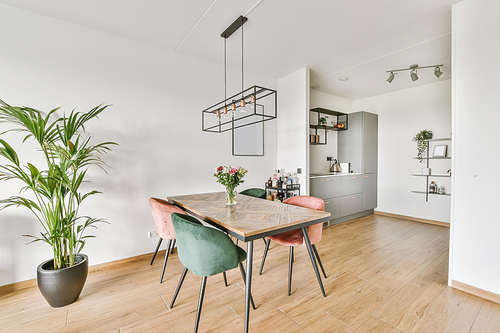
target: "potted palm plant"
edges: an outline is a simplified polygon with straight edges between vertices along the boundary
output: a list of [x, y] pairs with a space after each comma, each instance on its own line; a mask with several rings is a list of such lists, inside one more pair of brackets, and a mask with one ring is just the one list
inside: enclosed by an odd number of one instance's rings
[[[79, 215], [79, 208], [85, 199], [101, 192], [95, 190], [83, 191], [82, 183], [87, 182], [87, 171], [90, 166], [97, 166], [104, 170], [105, 164], [99, 156], [109, 151], [114, 142], [104, 142], [91, 145], [91, 136], [84, 133], [86, 123], [95, 118], [106, 109], [109, 105], [100, 105], [85, 113], [73, 111], [67, 116], [55, 117], [56, 108], [44, 115], [41, 111], [27, 107], [14, 107], [0, 100], [0, 124], [7, 125], [7, 131], [0, 133], [0, 155], [6, 159], [6, 163], [0, 165], [0, 182], [18, 180], [23, 184], [18, 195], [0, 200], [0, 211], [11, 206], [17, 207], [21, 206], [30, 210], [43, 227], [40, 236], [26, 235], [33, 238], [32, 242], [41, 241], [51, 246], [54, 257], [39, 265], [37, 269], [37, 283], [42, 294], [51, 306], [58, 307], [72, 303], [78, 298], [85, 283], [88, 271], [88, 257], [80, 253], [90, 235], [85, 234], [86, 229], [100, 222], [107, 222], [100, 218]], [[21, 163], [16, 151], [2, 137], [8, 132], [18, 132], [24, 136], [24, 140], [33, 139], [45, 162], [43, 167], [38, 167], [31, 163]]]

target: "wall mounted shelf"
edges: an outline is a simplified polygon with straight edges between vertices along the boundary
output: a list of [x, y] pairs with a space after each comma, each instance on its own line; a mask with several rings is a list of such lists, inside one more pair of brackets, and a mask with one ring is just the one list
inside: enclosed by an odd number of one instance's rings
[[[315, 145], [327, 145], [327, 131], [344, 131], [348, 129], [348, 114], [332, 110], [330, 110], [318, 107], [318, 108], [311, 109], [309, 111], [317, 114], [311, 119], [315, 119], [310, 125], [310, 130], [310, 135], [319, 135], [321, 141], [317, 142], [310, 142], [310, 144]], [[319, 119], [325, 116], [328, 117], [326, 125], [321, 125]]]
[[[425, 194], [426, 202], [428, 202], [429, 194], [434, 195], [447, 196], [451, 196], [450, 192], [442, 194], [429, 192], [429, 178], [438, 177], [451, 177], [451, 174], [431, 174], [427, 175], [419, 174], [411, 174], [411, 176], [422, 177], [426, 177], [426, 187], [425, 191], [413, 190], [410, 193]], [[438, 138], [434, 139], [426, 140], [428, 144], [427, 143], [426, 157], [423, 157], [420, 159], [425, 160], [426, 168], [430, 168], [430, 164], [431, 160], [450, 160], [451, 158], [450, 156], [442, 157], [437, 157], [429, 156], [429, 142], [435, 142], [450, 141], [451, 143], [451, 138]], [[414, 159], [419, 159], [416, 157], [411, 157]]]

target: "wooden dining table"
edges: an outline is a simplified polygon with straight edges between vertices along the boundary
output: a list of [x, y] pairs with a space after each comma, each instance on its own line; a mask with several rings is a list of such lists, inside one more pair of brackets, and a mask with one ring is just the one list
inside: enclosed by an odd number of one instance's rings
[[239, 194], [237, 194], [237, 204], [232, 206], [225, 205], [226, 192], [209, 193], [185, 195], [167, 197], [170, 202], [215, 227], [242, 241], [247, 243], [245, 303], [245, 332], [249, 332], [249, 322], [252, 276], [253, 240], [301, 228], [303, 232], [305, 241], [322, 293], [326, 297], [320, 274], [307, 230], [307, 226], [330, 220], [330, 213], [281, 203]]

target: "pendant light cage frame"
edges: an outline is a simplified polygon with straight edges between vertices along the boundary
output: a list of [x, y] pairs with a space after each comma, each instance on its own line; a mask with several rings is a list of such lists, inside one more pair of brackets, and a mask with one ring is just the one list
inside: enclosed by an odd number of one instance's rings
[[[229, 97], [222, 101], [202, 111], [202, 130], [207, 132], [220, 133], [246, 126], [275, 119], [277, 118], [277, 91], [275, 90], [255, 85]], [[235, 110], [232, 110], [232, 104], [235, 104]], [[223, 111], [226, 107], [227, 115]], [[243, 99], [246, 103], [240, 103]]]

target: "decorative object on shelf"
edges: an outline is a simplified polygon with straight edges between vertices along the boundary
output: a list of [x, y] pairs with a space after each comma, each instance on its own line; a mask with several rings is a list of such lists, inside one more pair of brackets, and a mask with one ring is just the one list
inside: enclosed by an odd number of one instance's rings
[[243, 179], [244, 176], [248, 171], [241, 167], [227, 166], [220, 166], [214, 170], [214, 175], [217, 179], [217, 182], [225, 186], [226, 188], [226, 205], [237, 205], [236, 192], [236, 187], [244, 182]]
[[429, 186], [429, 193], [437, 193], [437, 184], [433, 181], [432, 180]]
[[445, 194], [445, 190], [444, 186], [440, 186], [438, 189], [438, 194]]
[[89, 166], [97, 166], [104, 170], [106, 165], [100, 156], [110, 150], [110, 146], [117, 144], [112, 142], [102, 142], [94, 145], [90, 143], [92, 137], [83, 135], [87, 122], [99, 116], [109, 105], [100, 105], [85, 113], [72, 111], [69, 115], [51, 119], [59, 108], [54, 109], [44, 115], [41, 111], [26, 107], [13, 107], [0, 100], [0, 122], [9, 126], [8, 132], [22, 132], [25, 141], [32, 138], [37, 146], [37, 151], [41, 152], [41, 158], [35, 158], [36, 163], [44, 159], [46, 170], [40, 169], [31, 163], [21, 164], [17, 152], [5, 141], [0, 139], [0, 155], [7, 159], [9, 163], [0, 165], [0, 182], [15, 179], [23, 183], [22, 193], [29, 192], [29, 196], [19, 195], [0, 200], [0, 210], [10, 206], [23, 206], [30, 210], [43, 227], [40, 237], [29, 235], [34, 241], [42, 241], [51, 246], [54, 257], [38, 266], [37, 271], [37, 282], [42, 295], [53, 308], [67, 305], [77, 300], [86, 281], [88, 270], [88, 257], [80, 253], [90, 236], [84, 234], [87, 227], [94, 227], [97, 222], [107, 222], [103, 219], [79, 215], [79, 208], [85, 199], [101, 192], [94, 190], [84, 192], [81, 188], [82, 183], [90, 183], [86, 178]]
[[431, 169], [429, 168], [421, 168], [421, 174], [424, 175], [430, 175], [431, 173]]
[[[250, 88], [244, 89], [243, 63], [243, 25], [248, 19], [243, 16], [239, 16], [221, 35], [224, 39], [224, 100], [202, 111], [202, 131], [219, 133], [232, 130], [234, 139], [234, 130], [247, 126], [253, 125], [277, 118], [277, 91], [256, 85]], [[242, 51], [241, 82], [241, 92], [229, 97], [226, 96], [227, 88], [226, 40], [241, 27], [242, 28], [241, 47]], [[230, 114], [227, 118], [228, 111]]]
[[319, 118], [319, 124], [322, 125], [326, 126], [327, 122], [327, 120], [328, 116], [323, 116]]
[[446, 157], [447, 153], [447, 145], [436, 145], [434, 146], [433, 157]]
[[415, 141], [417, 144], [417, 158], [421, 163], [422, 161], [422, 154], [425, 152], [429, 145], [428, 140], [432, 138], [432, 131], [430, 130], [424, 129], [419, 132], [413, 137], [412, 141]]
[[412, 65], [408, 68], [405, 69], [389, 70], [385, 72], [390, 74], [386, 81], [391, 84], [397, 74], [397, 72], [406, 71], [410, 71], [410, 77], [412, 81], [417, 81], [418, 79], [417, 70], [419, 69], [434, 68], [434, 74], [437, 78], [441, 78], [443, 76], [443, 72], [440, 69], [440, 67], [444, 67], [444, 65], [440, 65], [424, 66], [420, 67], [416, 64]]

